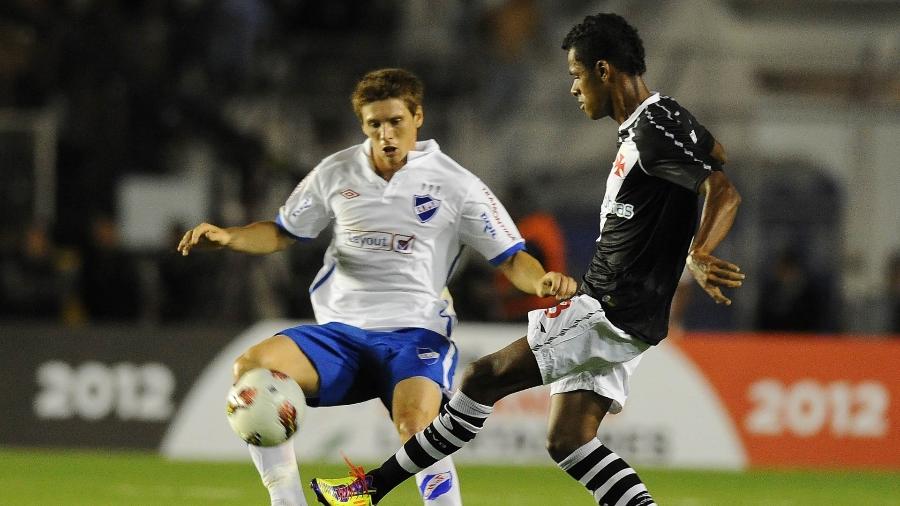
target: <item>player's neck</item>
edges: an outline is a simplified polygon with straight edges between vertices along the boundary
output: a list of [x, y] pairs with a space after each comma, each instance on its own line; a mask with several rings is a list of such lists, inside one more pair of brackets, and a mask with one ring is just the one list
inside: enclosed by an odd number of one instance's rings
[[392, 179], [393, 175], [405, 166], [407, 159], [405, 158], [398, 164], [394, 164], [379, 160], [370, 154], [370, 160], [371, 166], [375, 173], [384, 180], [389, 182]]
[[648, 98], [652, 95], [643, 80], [640, 76], [623, 76], [621, 84], [614, 89], [612, 97], [612, 112], [611, 117], [620, 125]]

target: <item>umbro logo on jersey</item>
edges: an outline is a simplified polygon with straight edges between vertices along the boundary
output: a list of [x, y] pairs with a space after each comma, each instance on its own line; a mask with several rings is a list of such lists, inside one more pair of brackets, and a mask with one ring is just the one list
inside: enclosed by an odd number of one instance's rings
[[430, 195], [414, 195], [414, 210], [420, 222], [424, 223], [432, 219], [439, 209], [442, 200], [435, 199]]
[[351, 188], [347, 188], [340, 192], [340, 195], [349, 200], [360, 196], [360, 194], [352, 189]]

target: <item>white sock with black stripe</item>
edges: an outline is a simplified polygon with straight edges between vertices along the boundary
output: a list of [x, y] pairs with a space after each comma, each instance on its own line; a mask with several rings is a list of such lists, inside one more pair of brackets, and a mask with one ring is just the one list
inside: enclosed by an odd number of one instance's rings
[[586, 487], [593, 495], [598, 504], [602, 506], [652, 506], [656, 504], [637, 474], [626, 462], [595, 438], [576, 450], [557, 464], [567, 473]]
[[425, 429], [408, 440], [394, 456], [390, 458], [379, 468], [368, 473], [373, 479], [373, 485], [376, 490], [374, 498], [376, 502], [404, 480], [454, 453], [477, 435], [493, 408], [476, 402], [458, 390], [441, 409], [437, 418]]

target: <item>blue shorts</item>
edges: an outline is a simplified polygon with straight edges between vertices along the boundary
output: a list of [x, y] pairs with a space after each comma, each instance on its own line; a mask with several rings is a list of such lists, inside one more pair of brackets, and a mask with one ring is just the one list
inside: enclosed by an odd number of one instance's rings
[[306, 399], [309, 406], [334, 406], [351, 404], [379, 398], [390, 413], [395, 385], [405, 379], [418, 376], [430, 378], [444, 390], [449, 390], [452, 383], [458, 356], [455, 345], [445, 337], [427, 329], [409, 328], [392, 331], [368, 331], [341, 323], [333, 322], [320, 325], [303, 325], [287, 329], [280, 332], [294, 341], [309, 359], [319, 374], [320, 384], [318, 396]]

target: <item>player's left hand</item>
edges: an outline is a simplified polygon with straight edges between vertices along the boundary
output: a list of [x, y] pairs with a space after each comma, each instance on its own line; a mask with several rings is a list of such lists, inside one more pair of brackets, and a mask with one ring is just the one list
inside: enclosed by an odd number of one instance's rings
[[536, 295], [541, 297], [554, 296], [558, 300], [563, 300], [571, 298], [575, 293], [577, 289], [577, 282], [572, 278], [562, 273], [550, 271], [546, 273], [538, 282], [536, 289]]
[[738, 266], [709, 254], [701, 253], [691, 253], [687, 258], [686, 263], [687, 267], [698, 283], [711, 298], [718, 304], [730, 305], [732, 301], [722, 293], [721, 287], [737, 288], [741, 286], [745, 275]]

